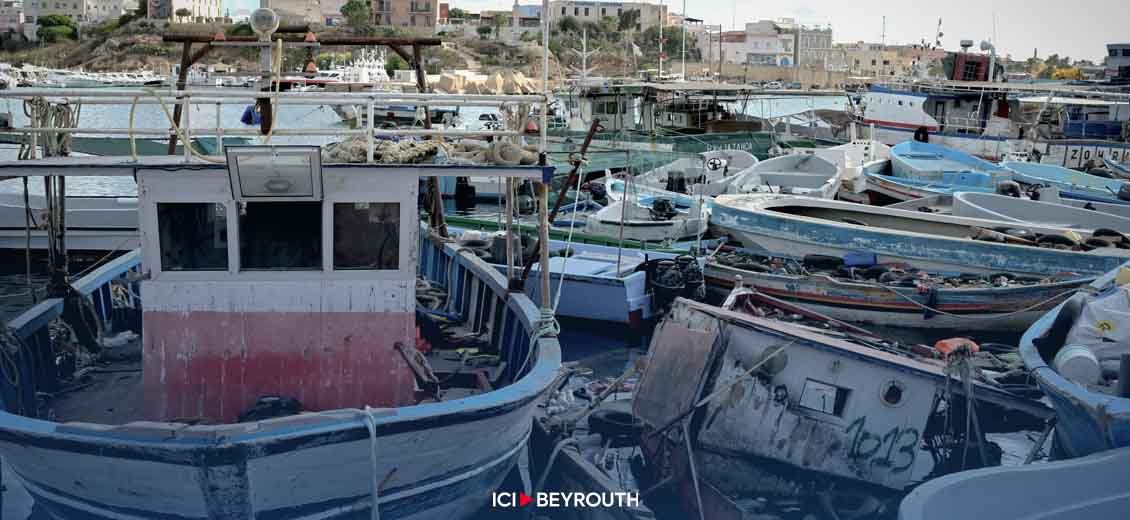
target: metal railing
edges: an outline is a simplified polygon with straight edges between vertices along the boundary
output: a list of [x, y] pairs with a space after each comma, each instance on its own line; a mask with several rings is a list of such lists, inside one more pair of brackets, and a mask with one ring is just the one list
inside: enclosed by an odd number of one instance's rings
[[[346, 105], [364, 107], [367, 120], [364, 128], [349, 129], [332, 127], [308, 128], [276, 128], [271, 131], [271, 135], [286, 136], [340, 137], [355, 135], [367, 136], [367, 162], [374, 162], [374, 148], [377, 137], [421, 136], [470, 137], [517, 137], [525, 135], [520, 129], [496, 130], [464, 130], [445, 128], [379, 129], [376, 124], [377, 107], [389, 105], [405, 105], [453, 107], [517, 107], [521, 111], [525, 105], [539, 105], [546, 111], [546, 97], [542, 95], [487, 95], [383, 92], [268, 92], [245, 89], [200, 89], [186, 90], [70, 88], [21, 88], [0, 91], [0, 98], [20, 100], [44, 99], [49, 102], [94, 105], [115, 105], [133, 108], [138, 105], [160, 105], [168, 114], [176, 105], [181, 107], [182, 118], [174, 128], [171, 117], [168, 126], [119, 128], [73, 127], [24, 127], [15, 130], [34, 134], [49, 133], [137, 137], [170, 136], [179, 132], [181, 140], [188, 142], [194, 135], [216, 136], [221, 154], [223, 136], [259, 136], [263, 133], [258, 128], [224, 127], [219, 108], [225, 104], [245, 104], [268, 98], [274, 107], [286, 105], [323, 106]], [[217, 107], [215, 127], [193, 128], [189, 118], [191, 105], [213, 105]], [[192, 150], [185, 145], [184, 156], [186, 163], [191, 159]]]

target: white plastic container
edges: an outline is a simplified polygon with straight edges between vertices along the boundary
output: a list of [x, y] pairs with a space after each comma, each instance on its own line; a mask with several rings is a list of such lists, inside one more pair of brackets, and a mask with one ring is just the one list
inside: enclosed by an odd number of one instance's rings
[[1074, 344], [1064, 346], [1054, 357], [1052, 364], [1057, 373], [1074, 382], [1086, 385], [1097, 384], [1101, 382], [1101, 367], [1096, 356], [1088, 347], [1083, 345]]

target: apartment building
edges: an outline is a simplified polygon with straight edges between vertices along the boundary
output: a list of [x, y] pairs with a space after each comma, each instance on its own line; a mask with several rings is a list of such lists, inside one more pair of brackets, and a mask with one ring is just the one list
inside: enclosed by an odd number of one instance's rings
[[706, 38], [698, 38], [697, 43], [704, 57], [709, 57], [711, 61], [718, 60], [720, 52], [722, 63], [777, 66], [792, 66], [795, 59], [795, 34], [786, 30], [773, 21], [764, 20], [747, 23], [743, 31], [725, 31], [711, 34]]
[[408, 30], [417, 34], [433, 34], [436, 29], [436, 23], [438, 15], [438, 3], [433, 0], [372, 0], [373, 23], [378, 26], [389, 26]]
[[554, 23], [562, 18], [571, 17], [583, 22], [588, 21], [598, 22], [605, 17], [613, 17], [618, 18], [622, 12], [633, 10], [640, 10], [640, 15], [636, 31], [643, 31], [656, 26], [669, 24], [668, 11], [666, 5], [653, 4], [638, 2], [612, 2], [565, 0], [551, 0], [549, 4], [549, 12], [550, 22]]
[[[149, 3], [148, 18], [167, 19], [183, 22], [194, 22], [198, 20], [209, 20], [223, 17], [221, 9], [222, 4], [221, 0], [147, 0]], [[182, 9], [187, 9], [190, 13], [189, 17], [182, 18], [175, 13]]]
[[17, 32], [21, 32], [24, 22], [24, 9], [22, 0], [5, 0], [0, 3], [0, 32], [8, 33]]

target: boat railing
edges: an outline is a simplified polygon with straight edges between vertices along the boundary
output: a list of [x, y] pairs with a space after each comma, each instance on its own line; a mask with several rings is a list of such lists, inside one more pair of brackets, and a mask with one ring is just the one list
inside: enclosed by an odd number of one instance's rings
[[497, 347], [507, 363], [504, 374], [507, 380], [515, 381], [527, 374], [543, 349], [558, 349], [556, 332], [546, 329], [537, 306], [525, 293], [508, 290], [506, 277], [476, 255], [452, 242], [443, 240], [433, 236], [420, 240], [419, 273], [428, 282], [444, 288], [448, 295], [441, 311], [460, 317], [473, 333], [486, 335], [488, 343]]
[[[29, 381], [33, 384], [3, 389], [1, 403], [8, 412], [15, 412], [9, 399], [15, 394], [24, 412], [34, 411], [35, 392], [53, 392], [57, 384], [54, 353], [62, 350], [52, 343], [58, 340], [52, 336], [51, 327], [53, 322], [64, 315], [64, 297], [52, 297], [41, 301], [6, 323], [7, 331], [20, 342], [19, 347], [35, 361], [24, 366], [6, 366], [4, 370], [15, 369], [22, 375], [14, 378], [0, 378], [0, 387], [9, 385], [13, 381]], [[98, 267], [70, 284], [99, 323], [70, 323], [71, 327], [88, 327], [93, 336], [99, 330], [104, 335], [112, 331], [120, 309], [129, 308], [140, 309], [140, 250], [134, 250]]]
[[[465, 94], [405, 93], [380, 91], [366, 92], [269, 92], [246, 89], [191, 89], [185, 90], [155, 89], [45, 88], [20, 88], [0, 91], [0, 99], [28, 101], [43, 100], [50, 103], [121, 106], [133, 113], [138, 105], [159, 105], [166, 115], [167, 124], [156, 126], [132, 125], [126, 128], [102, 128], [90, 126], [58, 127], [22, 127], [13, 130], [30, 134], [34, 140], [40, 134], [56, 134], [143, 137], [176, 137], [189, 143], [192, 137], [215, 136], [218, 154], [223, 155], [223, 136], [287, 136], [332, 137], [366, 136], [368, 144], [367, 162], [374, 162], [374, 146], [384, 137], [517, 137], [525, 135], [522, 128], [495, 130], [490, 129], [468, 130], [442, 127], [385, 129], [377, 127], [375, 115], [378, 107], [389, 105], [409, 105], [443, 107], [492, 107], [497, 108], [541, 105], [544, 111], [546, 96], [538, 94], [503, 94], [499, 95]], [[244, 125], [225, 126], [220, 108], [226, 104], [247, 105], [264, 99], [269, 100], [275, 112], [281, 106], [324, 106], [347, 105], [363, 107], [368, 117], [363, 128], [323, 127], [301, 128], [282, 128], [277, 125], [268, 132], [261, 128]], [[190, 106], [208, 105], [217, 107], [214, 126], [192, 123]], [[186, 146], [183, 151], [186, 163], [191, 159], [194, 150]], [[178, 121], [172, 110], [178, 106], [181, 113]]]

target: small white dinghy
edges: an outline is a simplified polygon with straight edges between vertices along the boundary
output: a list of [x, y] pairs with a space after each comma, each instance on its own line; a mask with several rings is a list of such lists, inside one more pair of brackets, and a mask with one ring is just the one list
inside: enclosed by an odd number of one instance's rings
[[727, 186], [734, 180], [739, 178], [760, 162], [758, 158], [747, 152], [740, 150], [715, 150], [701, 153], [694, 157], [685, 157], [639, 175], [635, 178], [635, 182], [641, 186], [684, 194], [701, 194], [707, 196], [715, 196], [726, 192]]
[[815, 155], [797, 154], [782, 156], [760, 162], [729, 183], [727, 193], [737, 194], [752, 193], [781, 193], [808, 196], [827, 199], [832, 198], [839, 189], [843, 170], [833, 162]]
[[[647, 187], [637, 186], [632, 182], [625, 184], [622, 179], [610, 178], [607, 182], [609, 198], [616, 201], [586, 218], [585, 233], [609, 237], [650, 242], [676, 241], [701, 235], [706, 232], [708, 223], [708, 212], [703, 196], [690, 196]], [[620, 197], [611, 195], [618, 192]]]

